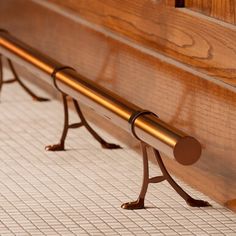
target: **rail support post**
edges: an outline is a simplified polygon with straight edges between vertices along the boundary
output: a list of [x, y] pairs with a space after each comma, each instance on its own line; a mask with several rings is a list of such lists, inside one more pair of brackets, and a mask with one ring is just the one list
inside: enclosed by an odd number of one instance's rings
[[163, 181], [166, 180], [171, 186], [186, 202], [189, 206], [194, 207], [206, 207], [211, 206], [207, 201], [199, 200], [193, 198], [182, 189], [175, 181], [168, 172], [163, 162], [160, 154], [159, 151], [151, 147], [150, 147], [154, 153], [155, 157], [156, 160], [158, 164], [163, 175], [150, 178], [149, 177], [149, 171], [148, 158], [147, 149], [148, 145], [145, 143], [141, 141], [141, 146], [143, 158], [143, 180], [141, 190], [139, 196], [137, 200], [132, 202], [128, 202], [121, 205], [121, 208], [130, 210], [141, 209], [145, 208], [144, 201], [145, 203], [145, 198], [149, 183], [158, 183]]
[[78, 128], [82, 126], [84, 126], [95, 139], [100, 143], [103, 148], [108, 149], [119, 149], [122, 147], [119, 145], [107, 142], [99, 135], [95, 131], [89, 124], [85, 118], [78, 103], [75, 99], [73, 99], [73, 103], [78, 116], [79, 116], [81, 122], [77, 123], [69, 124], [69, 116], [68, 101], [67, 99], [68, 95], [64, 93], [57, 87], [55, 79], [56, 73], [65, 69], [70, 69], [74, 70], [73, 68], [66, 66], [62, 66], [64, 67], [56, 68], [52, 74], [52, 79], [53, 77], [54, 84], [57, 89], [62, 95], [63, 104], [64, 112], [64, 127], [60, 140], [59, 144], [49, 145], [44, 148], [48, 151], [64, 151], [65, 149], [65, 142], [68, 131], [70, 128], [75, 129], [73, 128]]
[[[150, 111], [146, 110], [140, 110], [142, 111], [137, 111], [132, 114], [129, 120], [132, 135], [141, 142], [141, 146], [143, 158], [143, 180], [141, 190], [139, 196], [137, 200], [132, 202], [128, 202], [121, 205], [121, 208], [130, 210], [141, 209], [145, 208], [145, 204], [144, 203], [147, 190], [150, 183], [158, 183], [163, 181], [166, 180], [177, 193], [185, 200], [187, 204], [193, 207], [204, 207], [211, 206], [207, 201], [199, 200], [197, 200], [193, 198], [182, 189], [175, 181], [171, 176], [167, 170], [163, 162], [160, 154], [158, 150], [150, 146], [144, 142], [139, 139], [135, 132], [135, 127], [134, 125], [137, 118], [144, 115], [151, 114], [155, 116], [157, 116], [156, 114]], [[162, 173], [162, 174], [163, 175], [150, 178], [149, 175], [149, 171], [148, 156], [147, 149], [148, 145], [151, 148], [154, 153], [155, 157], [156, 160], [159, 166]]]
[[49, 101], [49, 99], [47, 98], [42, 97], [38, 96], [33, 92], [23, 83], [18, 74], [11, 60], [7, 58], [6, 59], [10, 70], [11, 70], [13, 77], [12, 79], [4, 80], [3, 70], [3, 66], [2, 55], [0, 55], [0, 93], [4, 84], [10, 84], [15, 82], [19, 83], [19, 84], [27, 94], [29, 94], [33, 99], [34, 100], [41, 102]]

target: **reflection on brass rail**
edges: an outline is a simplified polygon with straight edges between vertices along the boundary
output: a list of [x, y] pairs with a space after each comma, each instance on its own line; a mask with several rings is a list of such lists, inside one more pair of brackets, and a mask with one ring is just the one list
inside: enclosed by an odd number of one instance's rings
[[[27, 67], [31, 71], [35, 73], [52, 85], [56, 83], [57, 88], [75, 99], [80, 101], [91, 107], [99, 113], [127, 131], [130, 131], [129, 121], [132, 115], [143, 109], [129, 102], [110, 91], [100, 86], [88, 79], [83, 77], [75, 71], [69, 68], [56, 73], [54, 83], [51, 76], [55, 69], [64, 66], [45, 55], [30, 47], [14, 37], [4, 30], [0, 30], [0, 53], [20, 64]], [[201, 145], [196, 139], [170, 126], [151, 113], [140, 116], [135, 120], [133, 129], [137, 137], [144, 142], [166, 154], [169, 156], [173, 157], [180, 163], [184, 165], [190, 165], [194, 163], [200, 158], [201, 152]]]

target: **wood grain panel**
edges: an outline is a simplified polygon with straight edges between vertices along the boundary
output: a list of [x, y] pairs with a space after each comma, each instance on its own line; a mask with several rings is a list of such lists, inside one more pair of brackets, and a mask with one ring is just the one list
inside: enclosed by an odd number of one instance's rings
[[228, 28], [218, 24], [190, 14], [193, 11], [180, 10], [166, 5], [166, 1], [134, 0], [135, 1], [123, 0], [71, 0], [67, 1], [59, 0], [48, 0], [73, 10], [80, 16], [88, 20], [118, 33], [142, 45], [181, 62], [190, 67], [205, 73], [213, 79], [219, 80], [236, 87], [236, 70], [235, 66], [236, 56], [236, 29]]
[[236, 0], [185, 0], [185, 6], [191, 9], [202, 13], [215, 18], [231, 23], [236, 24]]
[[[25, 0], [9, 0], [0, 2], [0, 27], [4, 27], [27, 43], [67, 65], [73, 66], [81, 74], [96, 81], [139, 106], [157, 113], [164, 121], [198, 138], [203, 146], [203, 154], [201, 160], [192, 167], [183, 167], [173, 160], [166, 157], [165, 161], [170, 169], [180, 177], [193, 186], [207, 194], [222, 204], [226, 204], [230, 200], [235, 199], [236, 193], [236, 161], [235, 156], [236, 148], [235, 144], [236, 136], [236, 94], [224, 88], [162, 60], [156, 54], [148, 55], [142, 50], [130, 45], [90, 28], [78, 18], [71, 19], [32, 2]], [[119, 135], [120, 130], [113, 125], [103, 123], [103, 127], [107, 127], [113, 135]], [[123, 138], [127, 144], [132, 146], [138, 143], [126, 133]], [[90, 118], [93, 122], [97, 122], [98, 118], [90, 111]], [[24, 13], [18, 10], [24, 4]], [[37, 83], [37, 78], [31, 77], [32, 82]], [[60, 129], [62, 127], [54, 127]]]

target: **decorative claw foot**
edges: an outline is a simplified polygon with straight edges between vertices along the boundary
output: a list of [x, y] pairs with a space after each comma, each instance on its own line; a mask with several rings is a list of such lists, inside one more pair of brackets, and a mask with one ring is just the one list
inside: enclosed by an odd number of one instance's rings
[[40, 102], [45, 102], [50, 101], [50, 99], [41, 97], [33, 97], [33, 100]]
[[64, 151], [65, 150], [64, 145], [65, 144], [58, 143], [60, 144], [50, 145], [46, 146], [45, 149], [47, 151]]
[[143, 209], [145, 208], [144, 205], [144, 199], [140, 198], [139, 197], [136, 201], [125, 203], [121, 205], [121, 208], [129, 210]]
[[187, 204], [192, 207], [210, 207], [211, 205], [210, 203], [206, 201], [193, 199], [194, 198], [190, 198], [186, 200]]
[[101, 141], [101, 144], [102, 148], [107, 149], [120, 149], [123, 148], [119, 145], [111, 143], [107, 143], [106, 141]]

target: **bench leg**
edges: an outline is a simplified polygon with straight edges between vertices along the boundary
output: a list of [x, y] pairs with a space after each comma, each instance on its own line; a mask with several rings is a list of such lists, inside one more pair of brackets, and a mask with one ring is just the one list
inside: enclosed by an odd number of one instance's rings
[[77, 113], [80, 119], [80, 122], [78, 123], [69, 124], [69, 115], [68, 106], [67, 95], [63, 94], [62, 95], [64, 111], [64, 126], [60, 141], [58, 144], [53, 145], [49, 145], [44, 148], [48, 151], [61, 151], [65, 150], [65, 141], [68, 131], [68, 129], [73, 128], [78, 128], [82, 126], [84, 126], [101, 145], [103, 148], [110, 149], [116, 149], [121, 148], [119, 145], [107, 142], [98, 135], [92, 128], [88, 123], [85, 118], [81, 110], [77, 101], [73, 99], [73, 103]]
[[148, 161], [147, 148], [147, 144], [141, 142], [141, 145], [143, 157], [143, 181], [141, 191], [137, 200], [132, 202], [128, 202], [121, 205], [122, 208], [132, 210], [145, 208], [144, 202], [149, 183], [158, 183], [167, 180], [168, 182], [177, 193], [185, 200], [187, 204], [193, 207], [204, 207], [211, 206], [207, 201], [199, 200], [197, 200], [193, 198], [184, 191], [174, 180], [170, 175], [167, 170], [163, 162], [160, 154], [157, 150], [152, 148], [156, 159], [161, 171], [163, 175], [162, 176], [158, 176], [151, 178], [149, 178], [149, 170]]
[[40, 97], [36, 95], [22, 82], [15, 69], [11, 60], [7, 58], [7, 62], [12, 73], [14, 77], [13, 79], [9, 79], [4, 81], [3, 76], [3, 68], [2, 55], [0, 55], [0, 93], [3, 85], [4, 84], [8, 84], [16, 82], [18, 82], [21, 87], [31, 96], [34, 100], [42, 102], [47, 101], [49, 101], [49, 99], [41, 97]]

